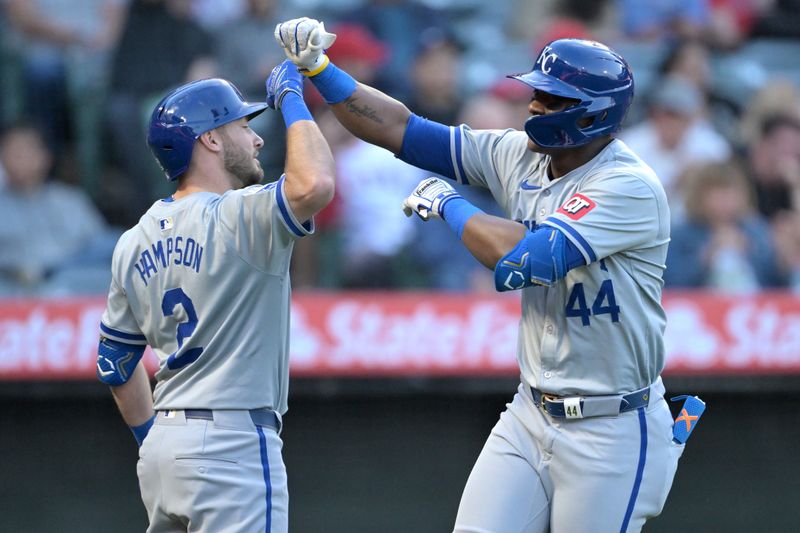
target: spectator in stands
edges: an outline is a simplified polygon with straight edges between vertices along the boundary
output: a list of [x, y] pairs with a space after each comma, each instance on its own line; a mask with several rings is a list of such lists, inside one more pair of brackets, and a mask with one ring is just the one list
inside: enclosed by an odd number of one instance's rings
[[[216, 28], [214, 35], [215, 47], [214, 56], [219, 69], [220, 76], [233, 82], [242, 92], [248, 101], [259, 101], [264, 99], [264, 84], [272, 69], [285, 59], [279, 48], [272, 46], [254, 46], [254, 43], [272, 43], [275, 26], [280, 21], [274, 18], [278, 0], [244, 0], [243, 4], [244, 10], [239, 16]], [[269, 140], [259, 152], [259, 158], [266, 176], [278, 176], [283, 172], [285, 149], [285, 127], [280, 113], [266, 113], [251, 125], [261, 137]], [[204, 0], [202, 4], [210, 12], [217, 8], [220, 3]], [[210, 13], [204, 18], [211, 18]]]
[[800, 122], [800, 91], [796, 85], [789, 80], [777, 79], [767, 83], [749, 98], [739, 121], [739, 148], [744, 150], [761, 139], [763, 126], [767, 119], [775, 116], [784, 115], [796, 118]]
[[[0, 135], [0, 161], [6, 172], [6, 183], [0, 191], [0, 212], [3, 216], [3, 222], [0, 226], [0, 289], [7, 293], [54, 289], [64, 292], [86, 290], [103, 294], [108, 288], [111, 255], [119, 232], [109, 228], [87, 196], [78, 188], [48, 180], [53, 158], [40, 130], [28, 124], [19, 124], [9, 128]], [[80, 279], [80, 287], [74, 283]]]
[[[492, 96], [500, 99], [510, 106], [516, 117], [523, 116], [527, 113], [529, 113], [528, 108], [530, 101], [531, 93], [529, 88], [513, 79], [507, 77], [503, 77], [491, 84], [488, 89], [488, 94]], [[517, 123], [510, 124], [504, 127], [519, 128], [518, 120]]]
[[210, 32], [215, 33], [223, 27], [236, 20], [242, 20], [246, 13], [252, 8], [250, 0], [192, 0], [192, 18], [202, 27]]
[[683, 195], [680, 185], [681, 175], [692, 165], [705, 162], [726, 160], [732, 152], [726, 140], [709, 125], [705, 118], [705, 104], [701, 93], [692, 83], [674, 75], [656, 83], [656, 88], [648, 102], [649, 106], [648, 118], [640, 124], [621, 131], [620, 138], [628, 145], [655, 171], [665, 188], [674, 220], [680, 220], [683, 215]]
[[81, 175], [85, 178], [88, 186], [98, 178], [101, 150], [100, 107], [106, 92], [110, 55], [117, 42], [125, 15], [128, 0], [5, 0], [10, 35], [6, 37], [21, 64], [21, 96], [24, 115], [42, 125], [46, 140], [58, 159], [64, 158], [68, 140], [75, 140]]
[[778, 285], [780, 281], [775, 252], [768, 222], [754, 211], [752, 188], [740, 166], [732, 162], [704, 164], [687, 173], [687, 220], [673, 227], [665, 274], [665, 285], [673, 287], [706, 287], [728, 292], [745, 292]]
[[688, 38], [700, 38], [707, 29], [710, 21], [709, 0], [685, 0], [679, 3], [672, 0], [617, 0], [617, 7], [621, 28], [625, 36], [632, 39], [647, 41], [664, 41]]
[[[418, 273], [413, 271], [414, 261], [407, 253], [406, 247], [414, 237], [414, 227], [403, 214], [400, 206], [407, 190], [414, 187], [425, 176], [422, 171], [401, 161], [388, 151], [358, 139], [341, 127], [327, 108], [323, 107], [318, 112], [317, 120], [332, 149], [337, 165], [337, 192], [333, 208], [341, 248], [335, 261], [323, 261], [338, 266], [341, 284], [348, 289], [399, 288], [421, 283]], [[337, 37], [336, 44], [329, 52], [331, 60], [353, 74], [356, 79], [371, 84], [388, 55], [385, 45], [363, 26], [356, 24], [341, 24], [334, 27]]]
[[697, 39], [676, 41], [667, 47], [666, 53], [659, 67], [658, 72], [659, 77], [664, 78], [675, 76], [680, 77], [693, 84], [699, 89], [706, 105], [708, 121], [715, 126], [716, 131], [724, 133], [727, 141], [733, 143], [737, 141], [737, 133], [739, 116], [742, 111], [742, 103], [734, 99], [722, 92], [715, 86], [711, 58], [711, 52], [707, 44]]
[[363, 26], [380, 41], [387, 44], [387, 49], [392, 51], [377, 73], [373, 86], [403, 101], [407, 101], [414, 89], [408, 75], [409, 65], [413, 64], [414, 60], [418, 53], [420, 37], [426, 35], [426, 29], [444, 27], [444, 10], [427, 7], [423, 2], [411, 2], [404, 0], [373, 0], [369, 2], [360, 2], [357, 8], [343, 17], [343, 21], [355, 23]]
[[428, 28], [419, 37], [419, 50], [414, 60], [411, 72], [414, 90], [406, 105], [418, 115], [443, 124], [454, 124], [464, 96], [461, 92], [462, 85], [460, 64], [463, 48], [453, 35], [440, 28]]
[[192, 19], [192, 0], [132, 0], [125, 26], [113, 60], [111, 80], [111, 97], [106, 110], [107, 126], [113, 145], [115, 158], [120, 164], [122, 181], [104, 180], [100, 185], [106, 185], [103, 204], [122, 226], [132, 225], [157, 197], [169, 195], [171, 189], [149, 153], [144, 141], [146, 120], [161, 94], [169, 88], [191, 80], [213, 77], [217, 71], [213, 58], [213, 41], [211, 36]]
[[792, 292], [800, 295], [800, 213], [796, 211], [781, 211], [772, 218], [772, 226], [778, 265], [784, 284], [791, 288]]
[[[425, 229], [420, 226], [424, 223], [412, 216], [415, 225], [419, 230], [414, 242], [415, 259], [425, 266], [430, 285], [436, 289], [479, 292], [495, 292], [493, 272], [481, 266], [458, 239], [452, 239], [452, 232], [447, 225], [426, 223]], [[474, 95], [467, 100], [456, 118], [455, 124], [463, 123], [474, 129], [494, 129], [501, 130], [519, 127], [519, 114], [515, 100], [499, 97], [498, 94], [510, 95], [498, 90], [496, 85], [494, 90]], [[502, 216], [498, 206], [488, 190], [480, 187], [459, 187], [459, 194], [485, 212], [493, 215]], [[528, 102], [531, 94], [528, 89], [527, 96]]]
[[762, 124], [760, 137], [748, 148], [748, 170], [756, 192], [758, 210], [770, 220], [781, 211], [800, 211], [800, 119], [793, 115], [782, 113], [766, 117]]
[[[264, 84], [272, 69], [284, 59], [283, 53], [266, 46], [254, 46], [254, 43], [270, 43], [274, 38], [275, 25], [280, 21], [275, 17], [277, 6], [277, 0], [244, 0], [245, 11], [236, 18], [217, 28], [214, 34], [215, 47], [214, 51], [220, 74], [234, 83], [248, 99], [264, 99]], [[209, 9], [217, 7], [215, 2]]]
[[753, 24], [750, 34], [750, 38], [778, 38], [795, 39], [800, 38], [800, 3], [796, 0], [773, 0], [766, 2], [761, 2], [762, 6], [759, 15]]
[[597, 26], [606, 19], [604, 14], [609, 4], [606, 0], [597, 0], [589, 2], [582, 0], [561, 0], [552, 5], [552, 13], [548, 14], [549, 22], [533, 40], [532, 53], [536, 54], [548, 43], [555, 40], [565, 38], [575, 38], [599, 40], [604, 40], [608, 35], [599, 36], [605, 31]]

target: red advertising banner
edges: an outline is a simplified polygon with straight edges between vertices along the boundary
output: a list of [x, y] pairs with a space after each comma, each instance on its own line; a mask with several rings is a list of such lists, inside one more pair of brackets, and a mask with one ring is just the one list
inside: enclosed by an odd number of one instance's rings
[[[292, 371], [294, 376], [401, 376], [405, 375], [460, 376], [517, 375], [515, 356], [520, 301], [515, 294], [484, 295], [441, 293], [331, 293], [299, 293], [294, 296], [292, 315]], [[800, 299], [786, 294], [766, 293], [749, 296], [727, 296], [697, 292], [665, 294], [664, 305], [669, 319], [666, 334], [667, 362], [666, 373], [689, 375], [771, 374], [779, 373], [800, 374]], [[36, 300], [0, 300], [0, 380], [75, 379], [93, 379], [98, 335], [98, 324], [106, 301], [102, 298]], [[148, 350], [145, 361], [151, 373], [158, 366], [155, 356]]]

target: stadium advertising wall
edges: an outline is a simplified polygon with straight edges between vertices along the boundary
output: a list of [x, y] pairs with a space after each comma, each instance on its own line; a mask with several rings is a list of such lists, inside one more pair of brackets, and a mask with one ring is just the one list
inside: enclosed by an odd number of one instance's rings
[[[443, 293], [336, 293], [298, 293], [294, 296], [292, 318], [292, 372], [294, 376], [320, 377], [352, 376], [367, 377], [428, 375], [433, 376], [512, 376], [518, 373], [515, 356], [519, 302], [515, 294], [466, 295]], [[666, 293], [663, 301], [669, 319], [666, 334], [667, 356], [666, 374], [708, 375], [800, 373], [800, 299], [781, 293], [763, 293], [747, 296], [726, 296], [709, 293]], [[0, 300], [0, 380], [94, 380], [99, 321], [105, 304], [104, 298], [74, 298], [51, 300]], [[152, 373], [157, 366], [155, 355], [148, 350], [145, 362]]]

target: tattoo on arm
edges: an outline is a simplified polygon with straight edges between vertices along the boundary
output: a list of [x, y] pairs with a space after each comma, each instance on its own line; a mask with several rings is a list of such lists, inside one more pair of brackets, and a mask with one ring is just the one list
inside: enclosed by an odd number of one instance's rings
[[384, 124], [384, 119], [377, 114], [377, 110], [366, 104], [358, 105], [356, 99], [347, 99], [346, 104], [348, 112], [357, 115], [364, 117], [378, 124]]

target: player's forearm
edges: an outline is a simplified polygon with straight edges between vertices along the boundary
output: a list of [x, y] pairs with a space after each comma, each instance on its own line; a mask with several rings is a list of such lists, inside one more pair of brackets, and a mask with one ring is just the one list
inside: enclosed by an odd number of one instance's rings
[[308, 119], [293, 123], [287, 131], [287, 149], [285, 171], [285, 193], [293, 211], [300, 220], [306, 221], [327, 205], [334, 196], [335, 163], [329, 147], [316, 124]]
[[359, 83], [354, 93], [342, 103], [334, 104], [331, 108], [340, 123], [353, 134], [365, 141], [385, 148], [395, 154], [399, 153], [402, 147], [403, 137], [411, 113], [405, 105], [376, 89]]
[[479, 213], [467, 219], [461, 238], [463, 243], [476, 259], [489, 269], [494, 270], [499, 260], [508, 254], [527, 233], [524, 224], [483, 213]]
[[153, 402], [149, 379], [143, 364], [139, 363], [136, 368], [130, 379], [125, 383], [119, 386], [111, 387], [112, 394], [120, 412], [125, 422], [130, 426], [138, 426], [148, 421], [153, 415]]

